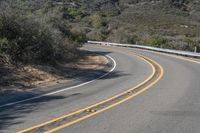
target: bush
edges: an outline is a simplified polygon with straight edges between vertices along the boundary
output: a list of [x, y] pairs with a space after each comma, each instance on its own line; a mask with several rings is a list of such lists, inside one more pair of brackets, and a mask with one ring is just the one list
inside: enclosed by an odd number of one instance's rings
[[76, 32], [77, 33], [72, 33], [72, 38], [73, 42], [77, 43], [77, 45], [84, 43], [82, 42], [87, 42], [87, 38], [85, 34]]
[[12, 61], [28, 62], [31, 61], [41, 61], [48, 62], [52, 59], [54, 55], [53, 46], [55, 44], [55, 40], [53, 38], [53, 33], [49, 31], [47, 27], [44, 27], [39, 23], [35, 21], [31, 21], [26, 19], [25, 20], [21, 20], [15, 17], [16, 16], [12, 16], [4, 15], [6, 16], [1, 16], [2, 18], [2, 22], [1, 20], [2, 25], [0, 31], [0, 35], [3, 40], [7, 40], [8, 41], [3, 41], [3, 43], [1, 43], [0, 49], [4, 54], [9, 55]]
[[19, 5], [20, 9], [16, 8], [7, 8], [3, 11], [1, 11], [0, 16], [0, 52], [8, 56], [13, 63], [23, 62], [24, 63], [54, 63], [60, 60], [71, 60], [78, 56], [77, 49], [81, 43], [85, 41], [84, 35], [77, 34], [73, 34], [66, 28], [68, 28], [63, 21], [62, 16], [59, 9], [55, 8], [55, 13], [54, 8], [45, 14], [40, 14], [38, 15], [33, 13], [33, 11], [28, 12], [24, 12], [24, 9], [21, 11], [23, 4]]
[[69, 8], [67, 9], [67, 13], [70, 17], [74, 18], [79, 15], [81, 15], [81, 12], [78, 10], [74, 8]]
[[7, 44], [8, 46], [8, 42], [7, 38], [0, 38], [0, 46], [1, 50], [0, 48], [0, 54], [2, 54], [6, 49]]
[[138, 43], [139, 39], [139, 38], [137, 34], [130, 30], [132, 28], [128, 27], [120, 27], [120, 28], [116, 30], [116, 31], [109, 35], [108, 41], [109, 40], [114, 40], [114, 42], [125, 43], [136, 44], [137, 41]]
[[148, 44], [154, 47], [160, 47], [165, 44], [166, 44], [167, 40], [163, 38], [162, 37], [157, 35], [152, 35], [154, 36], [150, 36], [150, 37], [147, 41]]
[[184, 47], [184, 50], [186, 50], [194, 52], [196, 46], [197, 49], [197, 53], [198, 52], [200, 51], [200, 40], [192, 38], [186, 38], [185, 42], [188, 44]]
[[93, 15], [91, 17], [91, 23], [93, 27], [98, 28], [99, 28], [106, 25], [106, 23], [104, 19], [101, 15], [97, 14]]

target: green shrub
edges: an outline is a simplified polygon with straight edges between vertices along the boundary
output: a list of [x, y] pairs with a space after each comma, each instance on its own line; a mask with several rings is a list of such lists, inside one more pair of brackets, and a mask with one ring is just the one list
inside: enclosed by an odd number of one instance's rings
[[157, 35], [153, 35], [152, 37], [151, 35], [149, 39], [148, 37], [147, 43], [152, 46], [155, 47], [160, 47], [165, 44], [166, 44], [167, 40], [162, 37]]
[[92, 26], [96, 28], [99, 28], [106, 25], [106, 23], [104, 19], [101, 15], [97, 14], [96, 14], [94, 15], [93, 15], [90, 17]]
[[55, 41], [52, 36], [53, 33], [49, 31], [50, 30], [46, 27], [45, 27], [38, 22], [37, 21], [23, 20], [19, 19], [14, 16], [9, 16], [5, 15], [7, 16], [2, 16], [2, 26], [0, 30], [0, 34], [1, 38], [4, 38], [3, 41], [0, 46], [0, 50], [5, 54], [9, 55], [12, 61], [28, 62], [31, 61], [40, 61], [49, 62], [53, 56], [54, 55], [53, 46], [55, 43]]
[[81, 15], [81, 12], [77, 9], [73, 8], [69, 8], [67, 9], [67, 13], [70, 17], [74, 18], [79, 15]]
[[72, 39], [75, 43], [80, 44], [87, 42], [87, 38], [85, 34], [79, 33], [72, 33]]
[[87, 39], [88, 37], [90, 41], [91, 40], [101, 41], [106, 39], [106, 37], [101, 31], [97, 30], [93, 30], [87, 34]]
[[185, 41], [187, 45], [182, 49], [187, 50], [194, 52], [193, 51], [195, 50], [195, 46], [197, 48], [197, 52], [199, 52], [200, 50], [200, 40], [196, 38], [186, 38]]
[[21, 8], [19, 10], [17, 7], [13, 8], [6, 8], [4, 11], [0, 12], [0, 52], [8, 56], [13, 63], [23, 62], [24, 63], [54, 63], [62, 60], [69, 61], [78, 56], [77, 48], [81, 46], [81, 44], [76, 44], [84, 41], [84, 37], [80, 35], [74, 35], [69, 31], [67, 26], [63, 21], [62, 14], [58, 8], [53, 8], [44, 14], [38, 14], [28, 10], [25, 12], [21, 9], [24, 5], [17, 5]]
[[0, 48], [0, 54], [2, 54], [5, 50], [5, 49], [8, 44], [8, 42], [7, 38], [0, 38], [0, 46], [1, 50]]

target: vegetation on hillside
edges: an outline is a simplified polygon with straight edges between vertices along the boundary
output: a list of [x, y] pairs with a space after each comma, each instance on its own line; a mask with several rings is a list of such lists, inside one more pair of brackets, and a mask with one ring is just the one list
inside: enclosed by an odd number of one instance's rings
[[[166, 48], [177, 49], [189, 51], [194, 51], [196, 46], [198, 52], [200, 52], [200, 0], [0, 0], [0, 76], [1, 74], [0, 83], [4, 86], [19, 86], [17, 85], [27, 86], [20, 81], [27, 83], [27, 80], [43, 80], [37, 76], [42, 72], [42, 75], [51, 75], [56, 72], [60, 66], [65, 66], [70, 62], [80, 57], [80, 52], [79, 48], [88, 40], [93, 40], [135, 44]], [[68, 76], [76, 70], [67, 68], [67, 73], [64, 73], [64, 77]], [[27, 75], [32, 69], [35, 74], [36, 72], [37, 77], [33, 76]], [[48, 71], [51, 67], [52, 71]], [[43, 79], [47, 79], [45, 76]]]
[[[84, 0], [65, 0], [64, 3], [66, 8], [73, 8], [74, 11], [77, 10], [73, 16], [69, 15], [66, 18], [69, 24], [75, 29], [82, 32], [86, 35], [88, 39], [93, 40], [106, 41], [126, 43], [135, 43], [143, 45], [148, 45], [161, 47], [166, 48], [178, 49], [182, 50], [193, 51], [196, 46], [199, 52], [200, 50], [200, 0], [97, 0], [99, 1], [93, 0], [88, 1]], [[152, 38], [155, 38], [152, 40], [159, 39], [156, 41], [164, 40], [162, 46], [161, 44], [157, 45], [151, 43]]]
[[134, 43], [159, 47], [194, 51], [194, 47], [197, 47], [197, 50], [200, 51], [200, 0], [89, 0], [33, 0], [2, 0], [0, 3], [0, 52], [1, 60], [5, 59], [12, 63], [16, 63], [20, 62], [25, 63], [53, 63], [64, 60], [69, 61], [77, 57], [78, 57], [78, 47], [87, 40], [85, 39], [94, 40], [127, 43]]
[[[4, 0], [6, 1], [1, 1], [0, 12], [0, 54], [6, 56], [9, 61], [10, 62], [15, 64], [20, 63], [55, 63], [58, 61], [69, 61], [73, 59], [78, 57], [78, 49], [82, 43], [86, 41], [85, 35], [79, 32], [74, 32], [70, 31], [70, 27], [67, 23], [63, 17], [63, 6], [58, 5], [54, 5], [53, 2], [43, 1], [33, 1], [29, 0], [25, 1], [19, 0], [14, 1], [10, 0]], [[71, 15], [74, 13], [71, 11]]]

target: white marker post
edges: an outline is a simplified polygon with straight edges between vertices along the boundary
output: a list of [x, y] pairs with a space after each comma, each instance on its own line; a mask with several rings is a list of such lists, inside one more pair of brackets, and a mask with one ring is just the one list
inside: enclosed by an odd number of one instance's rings
[[197, 46], [195, 46], [194, 51], [196, 54], [197, 52]]

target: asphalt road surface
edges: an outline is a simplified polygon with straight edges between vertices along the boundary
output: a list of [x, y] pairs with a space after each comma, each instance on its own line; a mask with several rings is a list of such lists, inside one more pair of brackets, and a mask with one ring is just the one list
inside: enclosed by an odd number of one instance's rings
[[113, 69], [113, 71], [107, 75], [90, 83], [50, 95], [31, 100], [32, 101], [15, 104], [8, 106], [4, 106], [0, 107], [0, 132], [4, 133], [25, 132], [44, 132], [49, 133], [53, 132], [66, 133], [200, 133], [200, 63], [197, 61], [189, 61], [193, 59], [183, 59], [180, 57], [157, 53], [136, 49], [105, 46], [87, 45], [83, 47], [91, 51], [95, 51], [104, 55], [111, 57], [110, 62], [112, 63], [108, 71]]

